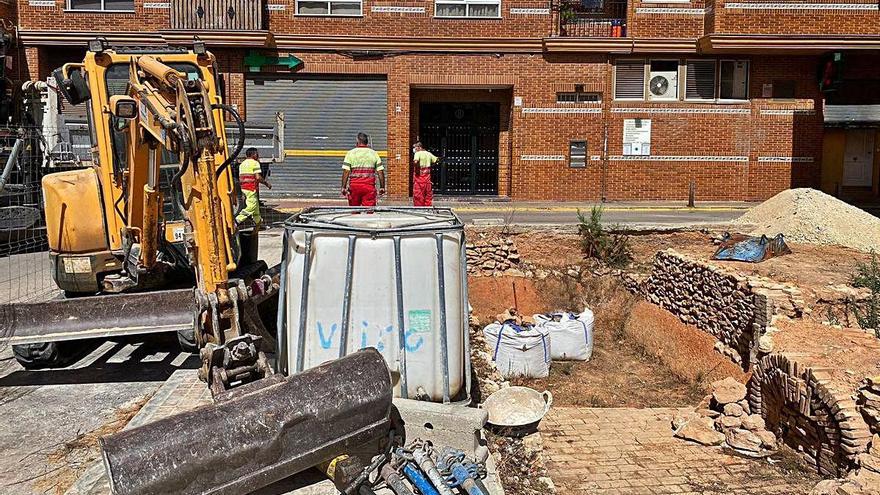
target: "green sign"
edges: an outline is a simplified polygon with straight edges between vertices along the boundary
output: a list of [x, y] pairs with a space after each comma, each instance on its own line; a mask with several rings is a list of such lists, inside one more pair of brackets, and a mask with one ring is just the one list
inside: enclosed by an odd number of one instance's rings
[[251, 51], [244, 59], [244, 63], [252, 71], [259, 71], [262, 67], [271, 66], [284, 66], [291, 70], [296, 70], [302, 67], [304, 61], [292, 55], [282, 56], [271, 56], [262, 54], [257, 52]]
[[431, 310], [410, 310], [408, 313], [408, 329], [414, 333], [430, 333], [432, 326], [432, 314]]

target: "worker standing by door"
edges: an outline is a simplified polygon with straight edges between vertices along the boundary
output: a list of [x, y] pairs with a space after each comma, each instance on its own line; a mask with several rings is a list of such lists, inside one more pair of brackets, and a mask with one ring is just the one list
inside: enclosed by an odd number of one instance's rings
[[357, 134], [357, 146], [346, 154], [343, 164], [342, 189], [342, 195], [347, 198], [350, 206], [376, 206], [377, 200], [376, 179], [378, 174], [379, 187], [378, 195], [385, 195], [385, 180], [384, 167], [378, 153], [369, 147], [369, 137], [362, 132]]
[[438, 157], [434, 155], [429, 151], [425, 150], [421, 142], [414, 143], [413, 173], [413, 206], [419, 206], [428, 207], [432, 206], [433, 195], [431, 177], [431, 167], [438, 162]]
[[250, 217], [258, 229], [262, 220], [260, 211], [259, 194], [259, 185], [264, 184], [267, 188], [271, 189], [271, 185], [262, 174], [259, 158], [258, 149], [251, 147], [246, 150], [246, 158], [239, 166], [239, 177], [240, 187], [245, 199], [245, 207], [240, 211], [236, 217], [236, 222], [240, 224]]

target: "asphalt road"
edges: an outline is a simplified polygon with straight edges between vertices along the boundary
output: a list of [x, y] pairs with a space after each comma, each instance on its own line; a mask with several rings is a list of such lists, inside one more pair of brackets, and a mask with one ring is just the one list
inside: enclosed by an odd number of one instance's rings
[[[628, 208], [624, 209], [606, 208], [603, 213], [603, 223], [611, 226], [616, 225], [626, 228], [675, 228], [694, 227], [723, 224], [740, 216], [745, 210], [738, 208], [700, 208], [694, 209], [672, 208]], [[465, 223], [482, 224], [547, 225], [572, 225], [578, 223], [577, 208], [508, 208], [481, 209], [457, 208], [457, 212]], [[582, 213], [589, 214], [589, 208]]]

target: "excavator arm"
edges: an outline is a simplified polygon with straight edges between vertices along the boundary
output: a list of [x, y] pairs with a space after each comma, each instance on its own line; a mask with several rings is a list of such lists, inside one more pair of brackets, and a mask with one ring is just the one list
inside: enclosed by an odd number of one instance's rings
[[[196, 312], [194, 319], [196, 339], [201, 349], [202, 366], [201, 375], [215, 393], [222, 391], [237, 383], [256, 380], [272, 372], [260, 347], [260, 337], [250, 331], [264, 333], [261, 328], [246, 328], [254, 321], [244, 317], [251, 293], [241, 280], [229, 277], [237, 268], [235, 258], [236, 228], [231, 207], [227, 208], [222, 198], [235, 192], [223, 186], [232, 182], [219, 180], [231, 161], [226, 152], [220, 98], [204, 80], [181, 72], [148, 55], [132, 57], [128, 95], [114, 95], [110, 100], [111, 111], [117, 120], [128, 120], [131, 164], [147, 168], [147, 180], [143, 187], [143, 226], [160, 225], [159, 151], [168, 150], [180, 157], [180, 169], [172, 181], [172, 187], [179, 187], [181, 204], [186, 220], [184, 243], [197, 282], [194, 291]], [[137, 263], [146, 271], [153, 268], [161, 234], [158, 228], [144, 228], [140, 233], [140, 258]], [[135, 162], [140, 148], [146, 148], [147, 164]]]

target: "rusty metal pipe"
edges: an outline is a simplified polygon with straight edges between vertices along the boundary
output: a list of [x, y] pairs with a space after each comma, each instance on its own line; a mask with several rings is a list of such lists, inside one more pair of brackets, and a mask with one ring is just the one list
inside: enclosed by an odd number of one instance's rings
[[340, 455], [366, 443], [387, 437], [390, 427], [392, 392], [390, 373], [381, 354], [370, 348], [289, 377], [283, 381], [200, 408], [102, 438], [101, 443], [104, 461], [113, 495], [164, 494], [209, 494], [240, 495], [245, 494]]

